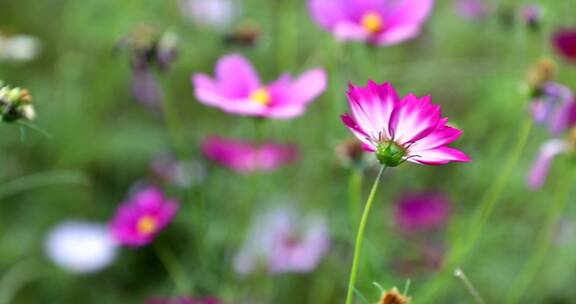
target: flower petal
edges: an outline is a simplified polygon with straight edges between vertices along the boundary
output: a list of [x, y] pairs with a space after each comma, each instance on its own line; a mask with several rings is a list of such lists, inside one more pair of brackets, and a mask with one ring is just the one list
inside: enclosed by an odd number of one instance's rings
[[219, 88], [227, 97], [248, 97], [252, 91], [258, 89], [260, 86], [260, 81], [258, 75], [246, 58], [238, 54], [231, 54], [221, 58], [216, 65], [215, 74]]
[[471, 160], [467, 155], [460, 151], [452, 148], [446, 147], [440, 147], [434, 149], [419, 151], [417, 155], [409, 155], [408, 161], [421, 164], [434, 166], [446, 164], [450, 162], [468, 162]]
[[543, 185], [549, 170], [551, 162], [554, 158], [554, 157], [563, 152], [568, 148], [565, 142], [559, 139], [552, 139], [543, 144], [539, 150], [538, 155], [531, 168], [529, 173], [527, 182], [530, 188], [534, 189], [538, 189]]
[[401, 145], [414, 142], [424, 137], [432, 132], [437, 128], [440, 117], [440, 107], [430, 103], [430, 97], [428, 96], [419, 99], [411, 93], [400, 101], [391, 116], [390, 123], [390, 129], [393, 130], [394, 140]]
[[312, 101], [322, 93], [326, 88], [326, 75], [323, 69], [313, 69], [302, 74], [299, 78], [295, 80], [291, 87], [290, 103], [297, 103], [306, 104]]
[[434, 5], [434, 0], [400, 0], [396, 7], [390, 15], [388, 22], [388, 26], [391, 28], [395, 27], [419, 25], [425, 21], [428, 17], [431, 12]]

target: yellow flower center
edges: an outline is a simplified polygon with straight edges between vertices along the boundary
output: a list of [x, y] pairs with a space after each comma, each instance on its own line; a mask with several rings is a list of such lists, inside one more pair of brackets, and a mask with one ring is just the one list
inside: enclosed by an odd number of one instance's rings
[[383, 26], [383, 20], [381, 16], [377, 13], [375, 12], [368, 12], [363, 15], [363, 16], [361, 20], [361, 24], [364, 29], [371, 33], [376, 33], [382, 30]]
[[137, 225], [137, 230], [139, 234], [146, 235], [150, 234], [156, 231], [158, 225], [156, 219], [150, 216], [143, 216], [138, 220]]
[[251, 93], [249, 98], [254, 102], [265, 106], [271, 103], [271, 97], [269, 93], [266, 89], [262, 88], [256, 90]]

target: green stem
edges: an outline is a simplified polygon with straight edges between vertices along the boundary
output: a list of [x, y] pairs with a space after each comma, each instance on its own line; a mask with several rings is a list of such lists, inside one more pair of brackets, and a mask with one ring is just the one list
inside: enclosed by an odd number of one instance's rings
[[186, 273], [183, 267], [176, 258], [172, 252], [168, 249], [157, 244], [154, 244], [154, 248], [157, 255], [159, 259], [163, 265], [171, 279], [174, 283], [179, 294], [180, 295], [189, 295], [191, 291], [192, 287], [192, 282]]
[[362, 243], [364, 236], [365, 229], [368, 218], [372, 204], [374, 200], [380, 181], [384, 172], [387, 167], [382, 165], [372, 187], [368, 198], [366, 202], [362, 216], [359, 224], [357, 233], [355, 241], [354, 254], [349, 280], [347, 295], [345, 304], [350, 304], [352, 303], [356, 280], [360, 259]]
[[51, 171], [49, 172], [44, 172], [26, 176], [10, 181], [0, 185], [0, 200], [10, 196], [43, 187], [57, 185], [81, 185], [85, 186], [89, 184], [88, 178], [79, 172], [71, 171]]
[[548, 253], [557, 223], [557, 221], [565, 208], [569, 195], [574, 177], [574, 174], [569, 177], [562, 180], [558, 185], [554, 201], [550, 206], [545, 224], [540, 231], [538, 237], [535, 249], [532, 255], [528, 260], [510, 292], [507, 303], [519, 303], [525, 292], [539, 271]]
[[476, 242], [499, 200], [502, 193], [518, 163], [528, 139], [532, 126], [532, 122], [529, 118], [521, 122], [517, 136], [517, 140], [514, 145], [507, 158], [506, 165], [490, 187], [480, 204], [480, 208], [472, 220], [470, 233], [456, 241], [452, 249], [446, 258], [443, 266], [443, 270], [439, 273], [437, 278], [431, 280], [426, 289], [419, 295], [419, 299], [424, 303], [430, 302], [431, 299], [438, 300], [438, 293], [448, 282], [448, 280], [451, 276], [450, 272], [458, 265], [462, 264], [462, 261], [473, 248]]

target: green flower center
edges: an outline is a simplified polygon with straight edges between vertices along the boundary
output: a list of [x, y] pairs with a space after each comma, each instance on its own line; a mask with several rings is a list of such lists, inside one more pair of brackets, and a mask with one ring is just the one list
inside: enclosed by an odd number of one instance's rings
[[376, 151], [376, 156], [379, 162], [383, 165], [390, 167], [395, 167], [399, 165], [404, 162], [404, 157], [407, 152], [404, 148], [398, 145], [395, 142], [392, 141], [388, 142], [383, 142], [378, 144]]

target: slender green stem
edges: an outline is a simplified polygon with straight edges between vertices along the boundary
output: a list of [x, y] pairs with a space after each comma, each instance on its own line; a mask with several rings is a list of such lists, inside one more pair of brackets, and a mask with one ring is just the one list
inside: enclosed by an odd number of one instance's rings
[[345, 304], [350, 304], [352, 303], [356, 280], [360, 259], [362, 243], [364, 236], [365, 229], [372, 204], [374, 200], [380, 181], [385, 170], [387, 166], [382, 166], [376, 178], [372, 187], [368, 198], [366, 202], [362, 216], [359, 224], [355, 242], [354, 250], [354, 254], [350, 274], [347, 295]]
[[525, 292], [539, 271], [549, 251], [550, 244], [554, 234], [558, 219], [565, 208], [574, 179], [575, 175], [573, 174], [566, 178], [562, 179], [558, 184], [558, 188], [555, 193], [554, 203], [549, 206], [547, 218], [545, 224], [540, 231], [538, 237], [533, 254], [530, 256], [518, 277], [510, 292], [507, 303], [519, 303]]
[[461, 268], [457, 268], [454, 272], [454, 275], [462, 281], [465, 286], [467, 290], [474, 300], [476, 304], [484, 304], [486, 303], [483, 299], [480, 294], [465, 274]]
[[527, 142], [532, 126], [532, 122], [529, 118], [521, 122], [516, 138], [517, 139], [507, 158], [503, 170], [499, 173], [480, 203], [480, 208], [472, 220], [470, 232], [461, 238], [457, 239], [452, 249], [446, 258], [443, 266], [443, 270], [439, 273], [437, 278], [431, 280], [426, 289], [418, 296], [424, 304], [434, 299], [438, 299], [437, 293], [446, 285], [451, 277], [449, 273], [458, 265], [462, 264], [462, 261], [473, 248], [478, 238], [483, 230], [512, 174], [518, 163]]
[[154, 248], [157, 255], [159, 259], [163, 265], [171, 279], [174, 283], [179, 294], [182, 295], [186, 295], [190, 294], [192, 287], [192, 282], [186, 273], [183, 267], [179, 262], [174, 255], [169, 249], [158, 244], [154, 244]]

